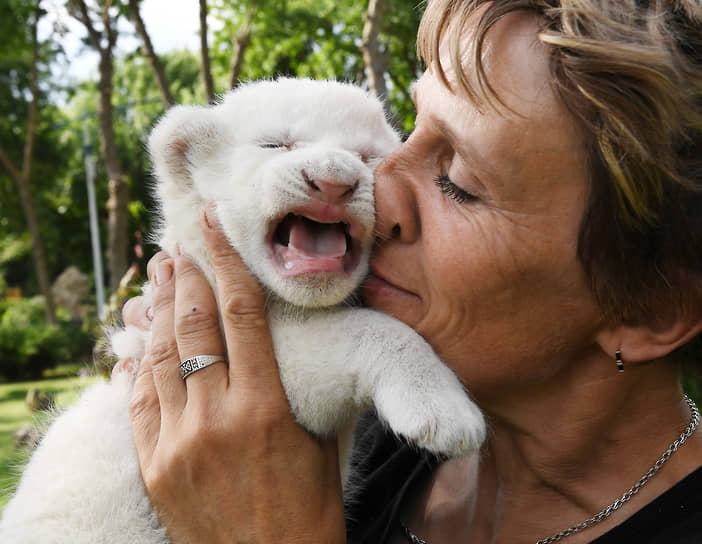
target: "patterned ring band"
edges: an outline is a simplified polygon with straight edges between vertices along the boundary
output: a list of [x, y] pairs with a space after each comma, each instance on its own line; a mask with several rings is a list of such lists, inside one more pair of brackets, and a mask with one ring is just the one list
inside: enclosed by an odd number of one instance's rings
[[210, 365], [219, 362], [225, 362], [225, 358], [220, 355], [198, 355], [181, 361], [180, 368], [180, 377], [185, 380], [189, 375]]

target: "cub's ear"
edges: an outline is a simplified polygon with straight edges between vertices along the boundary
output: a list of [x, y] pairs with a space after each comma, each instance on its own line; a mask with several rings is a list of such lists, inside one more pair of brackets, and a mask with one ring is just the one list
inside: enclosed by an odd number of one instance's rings
[[148, 147], [155, 173], [159, 183], [174, 183], [180, 190], [187, 191], [192, 188], [192, 170], [195, 165], [200, 164], [216, 150], [223, 140], [222, 127], [218, 122], [212, 107], [188, 106], [176, 106], [168, 111], [157, 124], [149, 136]]

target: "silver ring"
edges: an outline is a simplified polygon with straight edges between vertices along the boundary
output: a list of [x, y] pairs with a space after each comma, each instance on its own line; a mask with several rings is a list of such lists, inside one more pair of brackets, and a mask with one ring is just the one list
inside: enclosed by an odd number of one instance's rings
[[218, 362], [225, 362], [225, 357], [218, 355], [199, 355], [183, 360], [180, 364], [180, 377], [185, 380], [190, 375], [199, 370]]

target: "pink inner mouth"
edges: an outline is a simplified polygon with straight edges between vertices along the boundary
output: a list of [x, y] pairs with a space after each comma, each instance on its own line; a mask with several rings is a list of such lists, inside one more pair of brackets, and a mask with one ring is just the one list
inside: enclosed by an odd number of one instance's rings
[[329, 223], [318, 222], [303, 216], [290, 213], [276, 227], [271, 242], [273, 248], [274, 260], [282, 277], [295, 277], [303, 274], [318, 273], [347, 274], [358, 265], [359, 259], [358, 244], [354, 242], [349, 233], [349, 226], [343, 222]]

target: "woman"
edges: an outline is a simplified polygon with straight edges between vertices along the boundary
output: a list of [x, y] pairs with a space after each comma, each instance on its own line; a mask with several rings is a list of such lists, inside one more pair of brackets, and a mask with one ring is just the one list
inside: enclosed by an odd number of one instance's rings
[[[554, 542], [702, 542], [702, 509], [695, 498], [702, 489], [702, 439], [693, 405], [685, 400], [678, 381], [681, 362], [699, 362], [699, 333], [702, 328], [702, 100], [702, 8], [696, 0], [663, 1], [553, 0], [433, 0], [424, 15], [417, 43], [429, 67], [413, 89], [418, 117], [413, 135], [377, 171], [378, 242], [364, 294], [369, 305], [403, 320], [421, 333], [462, 379], [488, 417], [491, 436], [480, 455], [438, 463], [399, 445], [371, 424], [365, 432], [359, 454], [366, 485], [348, 518], [350, 542]], [[214, 224], [204, 220], [203, 227], [216, 270], [221, 317], [204, 278], [182, 257], [155, 256], [148, 269], [155, 285], [152, 328], [158, 341], [140, 366], [131, 413], [147, 490], [174, 542], [345, 542], [346, 534], [333, 442], [313, 439], [293, 422], [278, 378], [259, 289]], [[181, 381], [177, 373], [180, 360], [198, 354], [227, 352], [230, 365], [213, 365]], [[136, 302], [127, 307], [127, 320], [146, 323]], [[218, 318], [222, 318], [226, 339], [218, 335]]]

